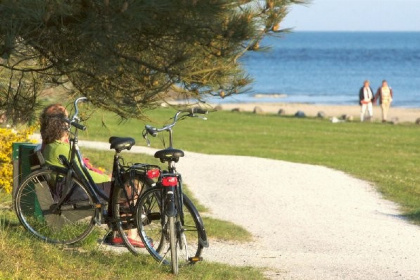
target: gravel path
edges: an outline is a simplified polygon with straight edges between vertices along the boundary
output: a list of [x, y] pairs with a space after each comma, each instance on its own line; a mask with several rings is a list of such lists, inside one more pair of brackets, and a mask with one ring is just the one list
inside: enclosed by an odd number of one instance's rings
[[[323, 167], [251, 157], [208, 155], [186, 152], [186, 156], [176, 164], [185, 181], [198, 199], [211, 210], [211, 215], [218, 218], [231, 221], [244, 227], [254, 235], [254, 241], [246, 244], [237, 244], [212, 240], [203, 255], [204, 259], [236, 265], [258, 266], [268, 268], [267, 276], [272, 279], [416, 279], [420, 279], [420, 227], [413, 225], [401, 218], [396, 205], [381, 198], [369, 183], [354, 178], [342, 172]], [[142, 147], [133, 147], [132, 151], [153, 154], [154, 150]], [[97, 143], [81, 142], [81, 145], [100, 148]]]

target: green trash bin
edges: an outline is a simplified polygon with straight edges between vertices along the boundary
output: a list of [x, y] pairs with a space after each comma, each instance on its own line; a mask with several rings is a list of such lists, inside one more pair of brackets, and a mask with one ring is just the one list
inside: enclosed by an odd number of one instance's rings
[[30, 143], [26, 142], [17, 142], [12, 144], [13, 153], [12, 151], [13, 169], [13, 196], [16, 191], [18, 187], [26, 176], [34, 169], [40, 166], [39, 159], [37, 163], [36, 155], [35, 151], [39, 148], [39, 144]]
[[[18, 142], [12, 144], [13, 174], [13, 187], [12, 194], [15, 198], [15, 194], [18, 188], [25, 178], [27, 176], [34, 170], [40, 167], [43, 162], [42, 157], [39, 150], [39, 144], [30, 143], [24, 142], [25, 143]], [[26, 202], [29, 208], [34, 209], [35, 213], [42, 216], [42, 211], [37, 198], [34, 191], [30, 193], [34, 195], [25, 196]]]

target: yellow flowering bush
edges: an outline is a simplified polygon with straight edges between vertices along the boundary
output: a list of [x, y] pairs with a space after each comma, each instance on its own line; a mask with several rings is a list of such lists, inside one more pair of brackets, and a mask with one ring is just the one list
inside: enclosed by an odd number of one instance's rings
[[29, 140], [29, 136], [33, 134], [35, 127], [31, 127], [17, 131], [7, 128], [0, 128], [0, 189], [6, 190], [6, 193], [11, 193], [13, 185], [13, 175], [12, 152], [12, 143], [17, 142], [34, 142]]

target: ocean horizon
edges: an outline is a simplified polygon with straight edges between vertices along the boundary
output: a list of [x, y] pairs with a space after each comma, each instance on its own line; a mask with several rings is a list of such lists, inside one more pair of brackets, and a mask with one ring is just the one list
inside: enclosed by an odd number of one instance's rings
[[243, 56], [240, 61], [254, 82], [250, 85], [252, 89], [245, 93], [221, 99], [208, 101], [220, 103], [296, 103], [342, 105], [358, 105], [358, 93], [363, 84], [364, 80], [370, 80], [372, 89], [375, 93], [384, 78], [392, 88], [394, 93], [393, 107], [420, 108], [420, 32], [368, 32], [300, 31], [285, 34], [280, 37], [265, 37], [260, 45], [264, 47], [270, 47], [269, 51], [249, 52]]

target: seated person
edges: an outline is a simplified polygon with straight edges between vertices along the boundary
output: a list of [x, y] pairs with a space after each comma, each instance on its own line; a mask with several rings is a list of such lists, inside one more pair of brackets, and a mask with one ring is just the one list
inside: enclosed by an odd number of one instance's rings
[[[41, 150], [47, 164], [58, 166], [63, 166], [59, 159], [59, 155], [66, 155], [69, 159], [70, 155], [70, 147], [69, 140], [68, 123], [63, 120], [68, 117], [68, 112], [61, 104], [54, 104], [45, 108], [40, 117], [40, 129], [42, 141], [42, 146]], [[92, 171], [88, 171], [94, 181], [105, 193], [108, 197], [110, 194], [110, 177], [107, 175]]]
[[[53, 104], [44, 109], [40, 117], [40, 130], [42, 141], [42, 146], [41, 151], [47, 164], [58, 166], [63, 166], [59, 159], [59, 155], [66, 155], [69, 159], [70, 155], [69, 130], [68, 132], [69, 124], [63, 120], [68, 117], [68, 112], [61, 104]], [[91, 168], [97, 171], [89, 170], [90, 175], [99, 189], [105, 193], [108, 198], [111, 194], [111, 187], [110, 176], [100, 173], [96, 168]], [[126, 231], [128, 237], [133, 246], [144, 247], [144, 246], [139, 237], [136, 229], [130, 229]], [[117, 245], [123, 245], [122, 237], [116, 236], [115, 231], [112, 235], [110, 243]]]

